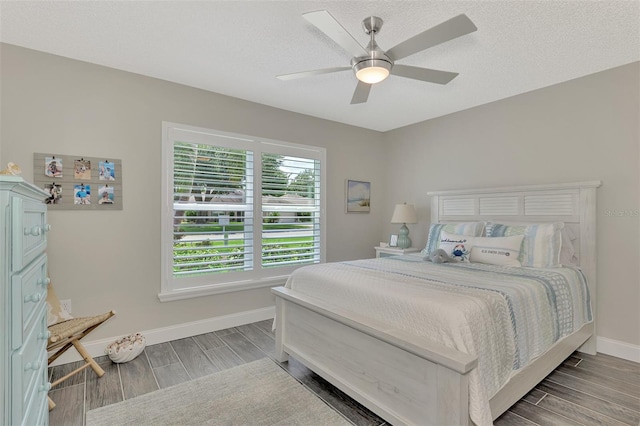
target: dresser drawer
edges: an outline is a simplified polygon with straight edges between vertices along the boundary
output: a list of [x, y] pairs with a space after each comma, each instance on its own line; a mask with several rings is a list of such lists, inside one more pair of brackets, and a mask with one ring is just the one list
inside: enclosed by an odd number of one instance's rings
[[50, 386], [47, 379], [47, 360], [46, 345], [48, 333], [46, 321], [46, 313], [43, 306], [38, 312], [40, 319], [25, 341], [23, 346], [12, 354], [12, 376], [13, 382], [11, 388], [12, 398], [12, 408], [11, 412], [12, 424], [31, 424], [39, 418], [40, 414], [41, 404], [46, 403], [46, 397]]
[[49, 424], [48, 402], [46, 397], [48, 392], [41, 391], [43, 392], [38, 392], [37, 396], [32, 399], [31, 404], [27, 409], [27, 414], [22, 424], [24, 426], [45, 426]]
[[47, 207], [44, 203], [24, 199], [17, 197], [12, 197], [11, 202], [12, 225], [11, 229], [12, 239], [12, 256], [11, 260], [12, 270], [18, 271], [28, 264], [46, 249], [47, 239], [47, 233], [51, 227], [46, 222], [46, 217]]
[[13, 275], [11, 283], [12, 339], [12, 349], [16, 349], [21, 346], [28, 330], [34, 326], [34, 322], [39, 319], [38, 315], [41, 308], [43, 309], [46, 304], [47, 286], [48, 282], [47, 273], [47, 254], [42, 254], [34, 262], [21, 272]]

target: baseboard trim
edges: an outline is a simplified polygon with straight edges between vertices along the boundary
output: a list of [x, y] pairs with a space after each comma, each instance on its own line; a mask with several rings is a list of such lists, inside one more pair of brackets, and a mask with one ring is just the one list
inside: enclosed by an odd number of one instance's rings
[[[238, 326], [269, 319], [273, 319], [275, 315], [275, 306], [222, 316], [209, 318], [202, 320], [149, 330], [140, 332], [145, 336], [147, 345], [157, 344], [210, 332]], [[105, 355], [104, 350], [107, 345], [122, 336], [113, 337], [91, 341], [87, 341], [83, 340], [83, 345], [91, 356], [94, 357]], [[76, 350], [69, 350], [54, 362], [52, 366], [78, 361], [82, 359]]]
[[597, 352], [640, 363], [640, 346], [631, 344], [624, 342], [603, 337], [597, 337]]
[[[149, 330], [142, 332], [146, 339], [147, 345], [151, 345], [233, 327], [273, 318], [275, 314], [275, 306], [222, 316], [209, 318], [202, 320]], [[597, 352], [640, 363], [640, 346], [627, 343], [603, 337], [597, 337]], [[83, 341], [84, 346], [92, 357], [102, 356], [107, 345], [122, 336], [117, 336], [109, 338], [91, 341]], [[51, 365], [54, 366], [82, 360], [80, 356], [75, 350], [69, 350]]]

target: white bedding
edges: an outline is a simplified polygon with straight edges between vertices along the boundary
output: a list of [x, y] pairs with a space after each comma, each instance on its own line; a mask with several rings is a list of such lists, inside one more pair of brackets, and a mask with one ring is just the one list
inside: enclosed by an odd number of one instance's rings
[[489, 400], [508, 380], [513, 371], [518, 369], [550, 347], [554, 342], [576, 330], [591, 319], [588, 290], [582, 273], [575, 268], [536, 269], [530, 268], [514, 268], [480, 264], [435, 264], [423, 261], [419, 254], [395, 257], [316, 265], [300, 268], [291, 275], [285, 287], [322, 299], [342, 308], [389, 323], [395, 327], [444, 345], [478, 357], [478, 368], [470, 373], [469, 413], [472, 419], [478, 425], [492, 424]]

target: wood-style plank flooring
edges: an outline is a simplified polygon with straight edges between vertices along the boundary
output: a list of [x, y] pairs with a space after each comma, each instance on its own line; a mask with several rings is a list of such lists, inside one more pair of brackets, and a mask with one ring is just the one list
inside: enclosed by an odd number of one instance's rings
[[[266, 357], [274, 358], [275, 346], [270, 320], [150, 346], [135, 360], [122, 364], [113, 364], [106, 356], [97, 359], [107, 374], [98, 380], [92, 370], [87, 369], [51, 390], [50, 395], [58, 406], [50, 412], [50, 425], [83, 425], [86, 411], [107, 405]], [[640, 425], [640, 364], [600, 354], [593, 356], [575, 353], [495, 422], [496, 426], [572, 425]], [[387, 425], [383, 420], [353, 400], [298, 362], [293, 360], [279, 365], [324, 401], [356, 425]], [[51, 382], [76, 367], [75, 363], [50, 368]]]

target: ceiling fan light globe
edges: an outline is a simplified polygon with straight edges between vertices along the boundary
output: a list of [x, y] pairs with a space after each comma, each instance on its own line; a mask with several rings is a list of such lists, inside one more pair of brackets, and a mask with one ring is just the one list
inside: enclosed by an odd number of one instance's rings
[[369, 67], [362, 69], [356, 73], [356, 77], [361, 81], [368, 84], [375, 84], [380, 82], [387, 78], [390, 72], [384, 68], [378, 67]]
[[368, 84], [376, 84], [386, 79], [390, 75], [391, 64], [387, 61], [376, 59], [362, 61], [354, 65], [354, 71], [357, 79]]

